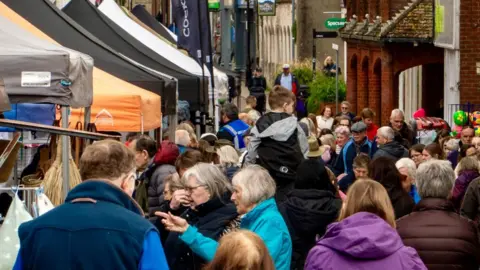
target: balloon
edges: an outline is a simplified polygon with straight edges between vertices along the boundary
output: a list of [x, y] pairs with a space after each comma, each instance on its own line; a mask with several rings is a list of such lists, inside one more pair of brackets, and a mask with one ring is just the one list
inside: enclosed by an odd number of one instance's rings
[[451, 133], [450, 131], [450, 136], [454, 138], [457, 137], [458, 133], [456, 131], [452, 131]]
[[474, 128], [475, 134], [476, 136], [480, 136], [480, 127], [479, 126], [475, 126]]
[[471, 125], [477, 126], [475, 125], [480, 125], [480, 111], [476, 111], [472, 113], [471, 112], [470, 121], [473, 124]]
[[464, 111], [458, 110], [460, 111], [455, 112], [453, 116], [453, 118], [455, 125], [460, 126], [462, 126], [466, 124], [468, 119], [467, 115]]

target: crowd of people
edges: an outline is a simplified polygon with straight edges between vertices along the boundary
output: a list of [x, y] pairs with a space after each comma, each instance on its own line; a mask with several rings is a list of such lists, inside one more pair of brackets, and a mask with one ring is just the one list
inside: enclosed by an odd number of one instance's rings
[[15, 269], [78, 269], [249, 269], [253, 270], [332, 269], [478, 269], [480, 264], [480, 246], [478, 228], [480, 217], [480, 139], [469, 126], [462, 129], [460, 140], [453, 138], [448, 130], [439, 130], [433, 143], [426, 145], [417, 144], [415, 135], [400, 109], [393, 110], [388, 124], [374, 123], [375, 113], [366, 107], [357, 116], [350, 111], [350, 103], [342, 102], [340, 114], [335, 116], [331, 107], [326, 106], [320, 115], [311, 115], [299, 120], [295, 115], [295, 94], [285, 87], [281, 76], [280, 85], [273, 88], [268, 97], [270, 111], [255, 106], [259, 96], [248, 98], [248, 108], [242, 112], [233, 104], [224, 104], [221, 114], [222, 126], [217, 134], [206, 133], [197, 139], [193, 125], [187, 122], [178, 125], [174, 141], [165, 140], [160, 145], [147, 135], [131, 135], [126, 144], [110, 140], [101, 141], [87, 147], [80, 160], [79, 167], [83, 182], [70, 192], [64, 204], [30, 222], [23, 224], [19, 230], [21, 244]]

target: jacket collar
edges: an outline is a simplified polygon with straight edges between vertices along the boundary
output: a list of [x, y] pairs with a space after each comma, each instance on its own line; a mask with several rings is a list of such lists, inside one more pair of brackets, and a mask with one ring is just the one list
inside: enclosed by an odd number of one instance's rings
[[260, 203], [247, 213], [243, 216], [242, 221], [243, 224], [248, 224], [255, 221], [256, 220], [258, 220], [260, 216], [264, 214], [265, 211], [270, 210], [278, 210], [274, 197], [271, 198], [266, 200]]
[[122, 190], [116, 186], [112, 184], [107, 181], [97, 180], [88, 180], [78, 185], [68, 193], [65, 203], [69, 203], [86, 202], [95, 203], [99, 201], [107, 202], [119, 205], [131, 211], [140, 215], [144, 216], [143, 211], [136, 201]]
[[417, 212], [433, 210], [437, 210], [451, 212], [456, 212], [454, 206], [452, 202], [446, 199], [436, 198], [426, 198], [424, 199], [423, 199], [415, 206], [414, 211]]
[[198, 216], [204, 216], [224, 206], [230, 202], [231, 193], [230, 192], [226, 192], [221, 198], [215, 198], [208, 201], [202, 204], [197, 206], [195, 210], [196, 210]]

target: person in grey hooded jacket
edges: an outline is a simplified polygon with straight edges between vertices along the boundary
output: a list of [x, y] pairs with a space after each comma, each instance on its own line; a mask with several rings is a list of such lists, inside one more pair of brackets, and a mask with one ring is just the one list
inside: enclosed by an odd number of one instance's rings
[[277, 201], [284, 201], [288, 192], [293, 189], [294, 182], [296, 178], [296, 171], [301, 162], [307, 158], [308, 150], [308, 143], [305, 133], [299, 125], [296, 117], [292, 115], [294, 110], [295, 101], [295, 97], [292, 92], [280, 86], [276, 86], [269, 95], [268, 101], [272, 111], [261, 117], [251, 131], [251, 138], [247, 150], [248, 152], [245, 158], [245, 164], [258, 164], [267, 169], [276, 182], [277, 186], [277, 190], [276, 197]]
[[385, 126], [380, 128], [379, 128], [377, 132], [376, 141], [378, 145], [378, 149], [374, 155], [373, 160], [379, 157], [386, 157], [391, 158], [395, 162], [403, 158], [408, 158], [409, 154], [408, 150], [401, 144], [395, 140], [395, 132], [391, 127]]

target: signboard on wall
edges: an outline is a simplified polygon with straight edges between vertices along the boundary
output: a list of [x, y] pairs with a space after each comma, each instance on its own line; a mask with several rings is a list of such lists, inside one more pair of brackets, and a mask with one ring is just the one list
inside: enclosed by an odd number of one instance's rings
[[434, 11], [435, 21], [434, 19], [435, 25], [434, 29], [435, 31], [435, 41], [434, 39], [435, 46], [443, 48], [452, 49], [458, 49], [459, 27], [459, 0], [435, 0], [435, 13]]
[[208, 7], [210, 11], [218, 11], [220, 8], [220, 0], [208, 0]]
[[339, 29], [345, 26], [346, 22], [346, 19], [344, 18], [330, 18], [326, 20], [325, 21], [325, 27], [328, 29]]
[[258, 0], [258, 15], [261, 16], [275, 16], [276, 14], [276, 0]]

